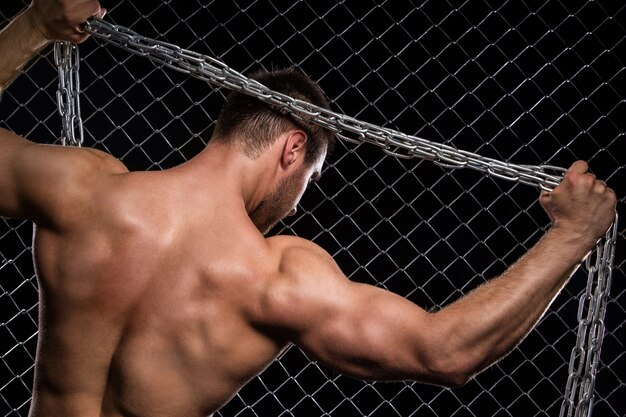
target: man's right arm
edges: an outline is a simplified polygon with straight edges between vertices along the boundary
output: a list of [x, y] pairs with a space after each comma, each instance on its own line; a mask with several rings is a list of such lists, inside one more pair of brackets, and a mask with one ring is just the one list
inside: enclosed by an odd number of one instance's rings
[[473, 375], [491, 365], [512, 350], [534, 326], [597, 240], [608, 228], [614, 216], [615, 196], [612, 191], [586, 171], [587, 165], [580, 161], [571, 167], [561, 185], [551, 193], [542, 193], [541, 201], [553, 221], [553, 226], [531, 250], [503, 274], [481, 286], [455, 303], [435, 313], [428, 313], [402, 297], [372, 286], [353, 283], [346, 279], [330, 256], [312, 243], [284, 236], [272, 242], [282, 254], [278, 277], [266, 288], [258, 310], [261, 321], [310, 353], [314, 358], [339, 371], [359, 378], [383, 380], [411, 379], [451, 386], [460, 385]]

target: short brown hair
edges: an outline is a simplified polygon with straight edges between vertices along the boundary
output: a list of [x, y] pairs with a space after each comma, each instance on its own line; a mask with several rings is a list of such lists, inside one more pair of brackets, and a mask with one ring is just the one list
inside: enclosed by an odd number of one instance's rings
[[[307, 135], [307, 142], [305, 148], [305, 163], [309, 164], [317, 160], [325, 148], [331, 151], [335, 138], [333, 132], [318, 125], [304, 120], [297, 119], [282, 107], [265, 103], [257, 99], [234, 90], [227, 97], [226, 102], [215, 125], [213, 140], [226, 142], [236, 137], [240, 140], [244, 153], [251, 158], [256, 158], [272, 145], [279, 135], [290, 129], [302, 129]], [[269, 71], [259, 71], [249, 75], [249, 78], [256, 80], [268, 88], [294, 98], [328, 109], [330, 108], [328, 101], [318, 85], [302, 72], [294, 68], [287, 68]]]

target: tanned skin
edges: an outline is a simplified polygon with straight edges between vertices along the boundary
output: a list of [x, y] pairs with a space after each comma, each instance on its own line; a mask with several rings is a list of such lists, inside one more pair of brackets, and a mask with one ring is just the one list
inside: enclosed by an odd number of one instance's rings
[[[279, 236], [265, 239], [262, 232], [293, 212], [309, 181], [318, 178], [324, 157], [309, 165], [303, 163], [307, 137], [301, 129], [284, 131], [258, 159], [249, 159], [237, 145], [211, 143], [188, 163], [160, 172], [130, 172], [113, 156], [94, 150], [35, 144], [7, 130], [0, 130], [0, 216], [33, 220], [36, 225], [34, 252], [40, 291], [40, 328], [31, 417], [207, 416], [216, 411], [248, 381], [264, 369], [286, 346], [293, 342], [328, 367], [357, 378], [384, 380], [413, 380], [456, 387], [506, 354], [532, 329], [578, 265], [613, 221], [616, 199], [612, 190], [592, 176], [582, 160], [573, 164], [556, 190], [542, 193], [539, 200], [552, 220], [552, 227], [530, 251], [504, 273], [448, 307], [431, 314], [403, 298], [381, 289], [349, 281], [326, 251], [312, 243], [296, 237]], [[86, 38], [77, 25], [91, 16], [104, 14], [96, 0], [38, 0], [0, 32], [0, 87], [2, 91], [35, 52], [57, 38], [81, 43]]]

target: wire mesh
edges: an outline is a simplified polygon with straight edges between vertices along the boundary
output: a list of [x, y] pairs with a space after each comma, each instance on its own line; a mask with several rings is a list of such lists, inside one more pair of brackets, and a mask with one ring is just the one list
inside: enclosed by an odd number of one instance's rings
[[[205, 2], [177, 0], [148, 5], [124, 1], [109, 5], [109, 20], [150, 36], [217, 57], [242, 73], [262, 67], [297, 65], [321, 84], [338, 112], [501, 160], [525, 164], [568, 166], [576, 158], [589, 160], [593, 171], [618, 192], [618, 213], [624, 210], [624, 152], [617, 150], [624, 137], [624, 6], [606, 1], [534, 2], [401, 2], [346, 1], [332, 4], [272, 1]], [[431, 310], [440, 308], [506, 268], [538, 239], [549, 221], [536, 202], [537, 190], [467, 171], [449, 171], [425, 161], [406, 161], [387, 156], [373, 146], [341, 143], [326, 165], [323, 177], [303, 198], [298, 215], [276, 231], [310, 238], [328, 250], [352, 279], [385, 287]], [[219, 414], [223, 416], [313, 415], [430, 416], [513, 416], [558, 415], [567, 374], [567, 361], [576, 336], [577, 298], [585, 284], [585, 272], [578, 272], [533, 333], [504, 360], [459, 389], [452, 390], [412, 383], [367, 383], [339, 376], [310, 361], [299, 349], [292, 348], [259, 377], [252, 381]], [[223, 91], [90, 40], [81, 47], [81, 100], [86, 145], [109, 151], [135, 170], [168, 168], [193, 156], [207, 142], [223, 99]], [[0, 226], [0, 334], [0, 415], [27, 415], [37, 331], [37, 285], [31, 261], [31, 224], [7, 219]], [[56, 115], [56, 81], [52, 55], [49, 51], [6, 91], [0, 110], [2, 125], [39, 142], [58, 143], [61, 122]], [[625, 320], [624, 233], [621, 229], [596, 392], [594, 415], [626, 416], [624, 325]], [[23, 1], [3, 1], [0, 18], [7, 20], [23, 6]]]

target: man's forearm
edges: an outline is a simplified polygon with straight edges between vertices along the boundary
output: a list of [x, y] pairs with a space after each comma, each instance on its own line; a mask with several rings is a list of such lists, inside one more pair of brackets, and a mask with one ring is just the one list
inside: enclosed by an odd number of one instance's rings
[[468, 375], [478, 372], [490, 365], [506, 354], [525, 337], [538, 321], [593, 245], [590, 241], [568, 231], [553, 228], [524, 256], [501, 276], [486, 283], [454, 304], [435, 313], [444, 325], [446, 339], [445, 343], [451, 356], [461, 358], [460, 368]]
[[35, 29], [29, 9], [26, 9], [4, 28], [0, 32], [0, 95], [4, 90], [36, 52], [49, 43], [40, 31]]

